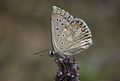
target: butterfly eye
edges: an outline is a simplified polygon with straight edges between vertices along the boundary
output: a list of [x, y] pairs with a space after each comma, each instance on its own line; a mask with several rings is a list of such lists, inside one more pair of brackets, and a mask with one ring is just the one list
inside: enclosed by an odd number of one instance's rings
[[63, 24], [64, 23], [60, 24], [63, 25]]
[[49, 56], [53, 57], [55, 53], [54, 51], [49, 51]]

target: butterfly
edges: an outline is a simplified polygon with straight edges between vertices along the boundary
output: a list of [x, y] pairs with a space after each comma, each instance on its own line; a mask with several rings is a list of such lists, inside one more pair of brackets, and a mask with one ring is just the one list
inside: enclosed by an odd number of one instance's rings
[[91, 32], [89, 28], [86, 23], [82, 19], [78, 18], [74, 18], [74, 17], [64, 10], [56, 6], [53, 6], [52, 9], [51, 23], [52, 27], [51, 25], [52, 37], [52, 41], [53, 51], [50, 51], [49, 54], [50, 56], [54, 56], [60, 58], [64, 58], [65, 56], [69, 56], [73, 55], [78, 54], [82, 51], [86, 50], [87, 49], [93, 44], [92, 41], [92, 37]]

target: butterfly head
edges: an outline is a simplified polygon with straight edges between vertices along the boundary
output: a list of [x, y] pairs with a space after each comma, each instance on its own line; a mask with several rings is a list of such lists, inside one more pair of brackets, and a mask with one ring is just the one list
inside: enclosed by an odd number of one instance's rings
[[48, 53], [50, 57], [54, 57], [55, 55], [55, 51], [49, 51], [49, 53]]
[[48, 55], [51, 57], [55, 57], [56, 59], [60, 58], [64, 59], [62, 58], [66, 58], [66, 56], [62, 53], [53, 51], [49, 51]]

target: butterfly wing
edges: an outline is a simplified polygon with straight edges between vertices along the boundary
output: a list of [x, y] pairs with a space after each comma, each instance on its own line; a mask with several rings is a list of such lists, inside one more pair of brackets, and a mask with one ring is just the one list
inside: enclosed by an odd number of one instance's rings
[[67, 54], [76, 54], [88, 48], [92, 45], [92, 36], [90, 30], [87, 25], [84, 21], [78, 18], [75, 18], [73, 22], [71, 23], [70, 24], [70, 25], [67, 30], [68, 31], [71, 33], [67, 35], [70, 35], [67, 37], [69, 45], [68, 45], [64, 48], [65, 50], [63, 51]]
[[52, 19], [51, 24], [52, 22], [52, 41], [55, 52], [56, 51], [62, 52], [63, 46], [65, 43], [63, 43], [68, 41], [63, 38], [65, 40], [61, 41], [60, 42], [62, 35], [62, 34], [65, 28], [65, 25], [69, 24], [68, 20], [71, 21], [73, 20], [73, 16], [70, 16], [69, 13], [66, 12], [60, 8], [59, 8], [55, 6], [53, 6]]
[[62, 9], [55, 6], [53, 6], [52, 21], [52, 39], [54, 50], [57, 51], [62, 52], [67, 55], [71, 55], [77, 53], [78, 53], [83, 50], [88, 48], [92, 43], [92, 38], [91, 33], [88, 27], [84, 21], [78, 18], [73, 18], [72, 14], [71, 16], [68, 12], [66, 12]]

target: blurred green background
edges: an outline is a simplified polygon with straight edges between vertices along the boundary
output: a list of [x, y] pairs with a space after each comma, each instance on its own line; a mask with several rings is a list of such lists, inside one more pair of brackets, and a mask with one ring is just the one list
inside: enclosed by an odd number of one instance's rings
[[120, 81], [120, 0], [0, 0], [0, 81], [54, 81], [55, 74], [57, 70], [57, 66], [54, 61], [53, 58], [49, 57], [46, 52], [42, 57], [38, 55], [34, 56], [33, 53], [46, 49], [51, 49], [51, 44], [50, 40], [51, 40], [50, 36], [51, 36], [50, 32], [51, 22], [50, 18], [51, 16], [52, 6], [55, 5], [64, 9], [74, 16], [74, 17], [78, 17], [86, 21], [92, 33], [94, 42], [93, 46], [84, 52], [83, 52], [79, 55], [77, 55], [77, 62], [80, 66], [80, 77], [81, 81]]

